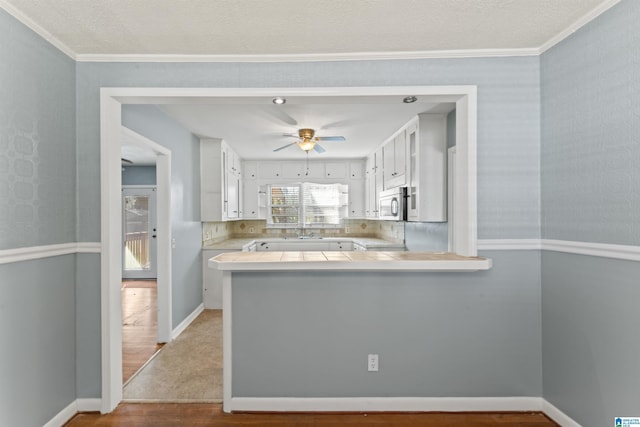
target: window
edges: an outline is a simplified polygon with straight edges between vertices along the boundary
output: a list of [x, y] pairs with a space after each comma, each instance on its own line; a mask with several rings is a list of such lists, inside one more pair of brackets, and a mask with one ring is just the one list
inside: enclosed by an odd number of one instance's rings
[[274, 185], [269, 185], [268, 212], [267, 225], [273, 227], [315, 227], [319, 228], [339, 226], [342, 218], [347, 217], [348, 197], [348, 186], [339, 184], [325, 184], [303, 183], [302, 184]]

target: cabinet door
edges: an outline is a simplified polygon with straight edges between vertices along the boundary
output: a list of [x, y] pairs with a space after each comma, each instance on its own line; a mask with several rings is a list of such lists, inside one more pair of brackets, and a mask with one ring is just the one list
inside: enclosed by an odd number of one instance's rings
[[258, 218], [259, 214], [259, 186], [257, 180], [246, 179], [243, 183], [244, 190], [243, 199], [244, 203], [243, 210], [243, 218], [247, 218], [254, 219]]
[[348, 216], [351, 218], [364, 218], [364, 211], [365, 189], [364, 180], [352, 180], [349, 184], [349, 207]]
[[405, 174], [406, 156], [406, 144], [405, 131], [401, 131], [394, 139], [394, 169], [395, 177], [398, 183], [395, 185], [403, 185], [405, 182], [404, 178]]
[[227, 218], [231, 219], [235, 219], [239, 218], [240, 214], [239, 193], [239, 180], [236, 176], [229, 172], [227, 172]]
[[243, 178], [249, 180], [253, 180], [257, 179], [257, 162], [253, 161], [245, 161], [243, 165], [243, 167], [244, 173]]
[[383, 165], [382, 172], [383, 170], [384, 189], [392, 188], [393, 180], [395, 176], [395, 156], [394, 147], [395, 143], [393, 139], [385, 144], [382, 148], [383, 160]]
[[213, 257], [223, 253], [234, 252], [239, 252], [234, 250], [228, 250], [224, 251], [218, 250], [202, 250], [203, 299], [204, 309], [222, 309], [222, 272], [221, 270], [209, 268], [208, 264], [208, 260]]
[[289, 179], [299, 179], [304, 177], [305, 171], [305, 164], [302, 162], [297, 162], [295, 163], [287, 163], [283, 164], [282, 171], [282, 178]]
[[305, 165], [304, 174], [304, 178], [311, 179], [321, 179], [325, 177], [325, 166], [324, 162], [315, 161], [313, 162], [309, 162], [308, 165]]
[[272, 179], [281, 178], [281, 164], [274, 162], [260, 162], [258, 166], [258, 174], [260, 179]]
[[325, 163], [325, 177], [328, 179], [342, 179], [346, 178], [346, 174], [347, 165], [343, 162], [338, 163]]
[[418, 142], [417, 138], [418, 126], [416, 122], [407, 128], [406, 133], [407, 160], [406, 169], [407, 169], [406, 178], [408, 196], [407, 205], [408, 213], [407, 215], [409, 220], [418, 220], [418, 194], [417, 194], [419, 185], [418, 180]]
[[355, 180], [363, 179], [365, 176], [365, 163], [362, 161], [351, 161], [353, 162], [349, 162], [349, 178], [352, 179], [357, 179]]

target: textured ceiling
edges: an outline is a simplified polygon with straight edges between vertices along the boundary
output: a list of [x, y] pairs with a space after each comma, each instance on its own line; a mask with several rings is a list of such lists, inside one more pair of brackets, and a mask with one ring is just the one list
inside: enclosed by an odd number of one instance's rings
[[[388, 57], [451, 56], [475, 56], [503, 54], [538, 54], [619, 1], [617, 0], [0, 0], [0, 6], [77, 60], [198, 60], [248, 60], [350, 59]], [[412, 116], [423, 111], [450, 111], [451, 105], [431, 105], [428, 99], [409, 105], [383, 100], [364, 106], [358, 100], [346, 98], [330, 103], [315, 98], [292, 100], [279, 108], [263, 98], [245, 106], [233, 101], [225, 105], [186, 105], [180, 100], [165, 100], [161, 108], [198, 136], [224, 138], [245, 158], [299, 158], [302, 153], [296, 146], [274, 153], [273, 149], [292, 141], [282, 135], [303, 127], [316, 128], [319, 135], [344, 135], [348, 141], [323, 143], [327, 153], [311, 155], [327, 158], [363, 157]], [[153, 156], [124, 139], [124, 154], [136, 159], [136, 163], [153, 162]]]
[[0, 0], [0, 5], [23, 16], [43, 29], [77, 55], [255, 55], [303, 55], [396, 52], [419, 52], [460, 50], [537, 49], [595, 10], [616, 1], [590, 0], [133, 0]]

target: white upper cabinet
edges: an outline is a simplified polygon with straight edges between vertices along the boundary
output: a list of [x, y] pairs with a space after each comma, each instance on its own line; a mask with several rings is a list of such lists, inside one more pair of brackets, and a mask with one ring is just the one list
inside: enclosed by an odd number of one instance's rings
[[408, 157], [409, 161], [408, 174], [408, 220], [426, 222], [447, 222], [447, 176], [446, 171], [447, 153], [446, 130], [446, 114], [419, 114], [417, 120], [407, 128], [408, 142]]
[[200, 140], [200, 169], [201, 191], [201, 221], [222, 221], [239, 218], [241, 214], [241, 202], [242, 196], [240, 170], [238, 157], [236, 153], [221, 139], [213, 138]]
[[406, 184], [405, 177], [406, 173], [405, 169], [406, 161], [406, 141], [404, 128], [386, 142], [382, 147], [383, 153], [383, 168], [384, 190], [404, 185]]

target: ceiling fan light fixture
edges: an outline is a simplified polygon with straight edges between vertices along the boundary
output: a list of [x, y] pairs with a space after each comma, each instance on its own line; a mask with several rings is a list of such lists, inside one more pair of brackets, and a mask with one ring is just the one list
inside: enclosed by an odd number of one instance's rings
[[307, 152], [311, 150], [315, 147], [316, 143], [316, 142], [310, 139], [304, 139], [299, 142], [298, 141], [298, 146], [303, 150]]
[[415, 96], [408, 96], [404, 98], [403, 97], [403, 102], [409, 104], [409, 103], [413, 103], [417, 101], [417, 97]]
[[276, 97], [272, 99], [272, 102], [277, 105], [281, 105], [286, 103], [286, 99], [281, 97]]

